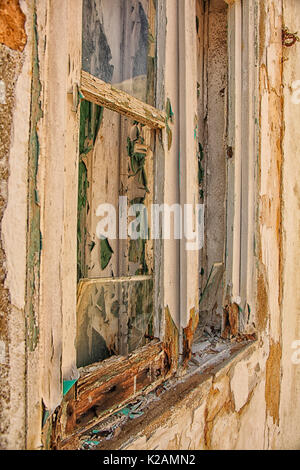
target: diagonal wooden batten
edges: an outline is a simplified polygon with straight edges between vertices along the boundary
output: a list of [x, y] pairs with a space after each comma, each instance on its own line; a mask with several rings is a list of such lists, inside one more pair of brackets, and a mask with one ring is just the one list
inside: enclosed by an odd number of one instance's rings
[[166, 118], [165, 113], [135, 98], [123, 91], [113, 87], [110, 85], [82, 70], [81, 73], [81, 80], [80, 91], [84, 99], [87, 100], [133, 119], [152, 128], [164, 128]]

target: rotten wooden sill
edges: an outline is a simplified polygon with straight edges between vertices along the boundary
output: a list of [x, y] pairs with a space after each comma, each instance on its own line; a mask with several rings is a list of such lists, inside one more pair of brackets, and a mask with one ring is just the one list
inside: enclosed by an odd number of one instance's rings
[[134, 398], [138, 397], [141, 393], [147, 394], [170, 376], [172, 372], [168, 358], [168, 354], [162, 342], [155, 340], [126, 357], [120, 356], [114, 356], [99, 363], [80, 368], [80, 378], [64, 397], [62, 403], [43, 429], [44, 443], [45, 448], [58, 449], [74, 439], [79, 435], [100, 421], [116, 412]]
[[[212, 349], [212, 345], [209, 340], [206, 345], [202, 342], [194, 345], [192, 359], [197, 355], [195, 351], [201, 351], [201, 357], [197, 357], [197, 364], [191, 359], [186, 370], [182, 368], [178, 370], [176, 376], [166, 377], [145, 389], [131, 400], [125, 401], [114, 409], [114, 413], [99, 421], [99, 419], [87, 426], [81, 428], [67, 438], [56, 443], [55, 449], [68, 450], [83, 449], [88, 448], [94, 450], [119, 449], [140, 433], [170, 407], [170, 403], [174, 406], [195, 389], [218, 371], [224, 370], [234, 362], [240, 360], [242, 355], [250, 353], [255, 341], [246, 340], [239, 342], [227, 342], [226, 347], [220, 347], [218, 351]], [[117, 412], [131, 403], [135, 403], [141, 401], [142, 405], [139, 409], [141, 415], [133, 420]], [[83, 376], [81, 386], [93, 388], [90, 384], [85, 384]], [[85, 442], [92, 443], [85, 447]], [[155, 343], [158, 348], [160, 343]], [[88, 367], [93, 370], [93, 365]], [[87, 378], [91, 375], [87, 372]], [[82, 389], [84, 393], [89, 393]]]
[[72, 444], [83, 433], [97, 423], [114, 414], [128, 403], [142, 394], [146, 395], [175, 373], [178, 365], [178, 351], [179, 339], [178, 330], [171, 316], [168, 308], [165, 308], [164, 340], [153, 339], [145, 346], [135, 351], [127, 357], [121, 356], [114, 356], [99, 363], [80, 368], [80, 377], [63, 398], [61, 403], [53, 414], [43, 419], [42, 434], [43, 449], [59, 449]]

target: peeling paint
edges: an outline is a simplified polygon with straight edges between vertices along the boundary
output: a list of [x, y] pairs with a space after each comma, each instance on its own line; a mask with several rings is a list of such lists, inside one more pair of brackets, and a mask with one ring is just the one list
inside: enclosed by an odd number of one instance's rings
[[165, 120], [167, 136], [168, 146], [168, 148], [169, 152], [172, 146], [173, 136], [172, 131], [169, 125], [169, 122], [173, 124], [174, 120], [174, 111], [173, 113], [171, 102], [169, 98], [168, 97], [166, 104], [166, 120]]
[[[296, 409], [297, 386], [295, 367], [288, 365], [291, 333], [284, 330], [296, 331], [294, 304], [285, 300], [286, 291], [290, 289], [290, 296], [296, 296], [290, 283], [291, 275], [288, 257], [295, 255], [296, 238], [286, 238], [283, 214], [288, 218], [291, 210], [290, 200], [285, 198], [289, 183], [287, 176], [283, 179], [282, 167], [285, 163], [282, 154], [283, 123], [281, 87], [281, 24], [279, 1], [255, 2], [261, 11], [260, 35], [261, 152], [258, 170], [259, 214], [257, 218], [259, 255], [257, 262], [258, 276], [256, 286], [256, 299], [248, 300], [256, 315], [255, 326], [259, 334], [259, 341], [253, 344], [250, 353], [217, 365], [215, 369], [189, 376], [187, 381], [180, 380], [164, 400], [162, 390], [155, 390], [154, 405], [138, 424], [139, 435], [131, 423], [132, 441], [125, 435], [121, 444], [124, 448], [167, 449], [272, 448], [278, 448], [289, 440], [291, 435], [296, 446], [299, 412], [295, 412], [296, 418], [291, 417], [291, 408]], [[162, 381], [162, 370], [175, 373], [180, 357], [179, 332], [168, 307], [165, 307], [165, 344], [153, 352], [153, 366], [149, 367], [149, 354], [145, 352], [142, 366], [139, 370], [137, 355], [133, 355], [126, 365], [128, 369], [124, 370], [124, 359], [110, 358], [99, 383], [102, 365], [98, 370], [99, 375], [81, 377], [80, 387], [74, 386], [67, 399], [52, 417], [43, 416], [45, 448], [61, 444], [53, 438], [51, 423], [58, 427], [58, 436], [94, 419], [104, 416], [112, 402], [116, 410], [120, 404], [119, 398], [126, 400], [144, 387], [151, 387], [153, 376], [157, 374]], [[42, 247], [42, 235], [40, 229], [40, 196], [37, 181], [39, 166], [39, 122], [42, 116], [40, 103], [42, 96], [37, 49], [37, 32], [35, 27], [33, 50], [34, 54], [29, 152], [29, 207], [27, 277], [27, 302], [26, 306], [28, 335], [27, 341], [28, 353], [37, 348], [39, 336], [39, 318], [38, 303], [40, 275], [39, 266]], [[98, 286], [91, 288], [87, 302], [99, 331], [113, 323], [117, 331], [119, 319], [133, 302], [132, 317], [126, 317], [126, 325], [131, 335], [130, 348], [136, 347], [136, 343], [153, 338], [152, 317], [144, 313], [145, 298], [151, 290], [151, 280], [145, 289], [140, 285], [132, 293], [127, 293], [121, 301], [111, 289]], [[2, 406], [7, 407], [10, 399], [7, 385], [8, 369], [10, 365], [7, 317], [23, 315], [21, 309], [11, 315], [9, 291], [4, 288], [5, 272], [5, 255], [1, 247], [1, 310], [6, 314], [0, 316], [0, 353]], [[86, 161], [93, 149], [101, 119], [93, 130], [93, 136], [86, 134], [81, 151], [78, 207], [83, 211], [89, 211], [86, 194], [88, 183]], [[240, 310], [238, 304], [227, 302], [224, 313], [225, 330], [228, 337], [237, 336]], [[183, 330], [183, 363], [188, 364], [193, 337], [198, 321], [196, 310], [192, 309], [189, 325]], [[8, 155], [13, 85], [5, 77], [7, 120], [0, 154]], [[144, 244], [131, 240], [129, 244], [129, 261], [133, 263], [141, 262], [141, 269], [146, 273], [147, 264]], [[103, 345], [104, 357], [117, 351], [117, 341], [102, 337], [98, 332], [97, 340]], [[1, 168], [1, 177], [4, 189], [0, 199], [1, 216], [6, 204], [5, 185], [8, 175], [5, 161]], [[117, 366], [126, 379], [107, 384], [114, 372]], [[84, 324], [83, 328], [90, 329], [83, 341], [87, 344], [95, 338], [91, 330], [96, 324]], [[18, 70], [15, 66], [21, 56], [12, 59], [10, 54], [9, 65], [13, 71], [13, 78]], [[0, 430], [4, 436], [8, 425], [1, 415]], [[136, 198], [132, 195], [130, 204], [144, 202], [144, 197]], [[130, 162], [134, 173], [140, 165], [137, 159]], [[95, 242], [91, 242], [88, 249], [96, 254]], [[145, 190], [147, 183], [141, 171], [141, 181]], [[175, 292], [176, 288], [167, 290], [167, 299]], [[5, 437], [1, 437], [0, 448], [6, 446]], [[287, 49], [292, 55], [299, 44]], [[6, 54], [9, 47], [1, 45], [0, 50]], [[199, 168], [199, 183], [203, 176], [203, 167]], [[84, 229], [79, 233], [81, 242], [85, 236]], [[32, 407], [27, 413], [35, 412], [36, 400]], [[86, 267], [84, 261], [82, 265], [81, 278]], [[167, 281], [170, 274], [167, 269], [164, 277]], [[295, 153], [287, 151], [286, 159]], [[172, 145], [172, 138], [168, 137], [168, 145]], [[81, 393], [83, 397], [82, 403], [78, 398]], [[282, 419], [288, 423], [283, 428]], [[287, 429], [293, 419], [293, 427]], [[290, 252], [289, 242], [294, 247]], [[235, 2], [227, 0], [228, 5]]]
[[[80, 125], [79, 148], [78, 183], [78, 194], [77, 249], [77, 280], [87, 277], [86, 254], [87, 235], [86, 226], [86, 221], [89, 210], [88, 198], [87, 194], [89, 186], [88, 173], [87, 167], [88, 163], [89, 155], [93, 150], [101, 124], [103, 116], [103, 108], [93, 104], [85, 100], [81, 100], [80, 109]], [[105, 249], [107, 242], [101, 240], [101, 247], [100, 260], [102, 268], [104, 270], [108, 263]]]
[[41, 237], [40, 226], [40, 207], [37, 201], [36, 195], [38, 191], [37, 182], [40, 149], [38, 131], [38, 123], [42, 117], [41, 100], [41, 87], [39, 66], [38, 45], [37, 20], [36, 12], [34, 12], [34, 26], [32, 80], [30, 125], [29, 146], [28, 177], [28, 227], [27, 250], [27, 273], [26, 302], [27, 329], [29, 350], [34, 351], [37, 345], [39, 337], [38, 305], [39, 293], [40, 271]]

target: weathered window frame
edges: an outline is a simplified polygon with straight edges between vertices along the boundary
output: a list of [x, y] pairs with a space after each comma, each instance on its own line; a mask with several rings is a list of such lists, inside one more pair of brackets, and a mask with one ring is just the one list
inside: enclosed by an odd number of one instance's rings
[[[135, 351], [127, 357], [121, 356], [113, 356], [101, 362], [84, 367], [80, 369], [80, 378], [73, 380], [63, 380], [67, 391], [55, 415], [54, 424], [52, 431], [52, 443], [55, 447], [62, 440], [67, 440], [83, 428], [92, 426], [96, 422], [111, 414], [141, 393], [156, 387], [175, 372], [178, 359], [173, 350], [173, 324], [171, 316], [166, 312], [165, 316], [155, 320], [155, 332], [163, 332], [163, 338], [158, 334], [161, 339], [154, 339], [147, 345]], [[166, 113], [112, 86], [83, 70], [79, 70], [80, 79], [74, 80], [69, 85], [68, 91], [72, 105], [71, 109], [72, 113], [76, 113], [77, 129], [79, 121], [80, 99], [84, 99], [137, 121], [156, 131], [164, 131], [166, 124]], [[102, 411], [96, 419], [88, 419], [82, 424], [83, 417], [99, 402], [100, 396], [104, 404]], [[82, 2], [78, 0], [76, 8], [80, 11]], [[156, 141], [161, 141], [163, 137], [156, 135]]]
[[[62, 399], [62, 381], [60, 391], [53, 392], [48, 378], [43, 385], [44, 389], [50, 391], [49, 403], [61, 403], [52, 417], [52, 446], [59, 446], [59, 441], [69, 439], [82, 428], [76, 422], [88, 409], [84, 404], [85, 399], [89, 400], [89, 393], [95, 394], [90, 407], [94, 406], [98, 393], [102, 396], [110, 395], [110, 405], [103, 409], [97, 421], [113, 413], [138, 394], [151, 389], [173, 374], [177, 368], [180, 355], [184, 363], [187, 358], [183, 349], [184, 342], [190, 346], [191, 337], [184, 333], [190, 331], [196, 311], [191, 307], [197, 304], [198, 290], [196, 280], [199, 270], [193, 254], [187, 256], [182, 243], [180, 251], [181, 259], [180, 300], [180, 328], [176, 327], [167, 307], [160, 316], [155, 327], [158, 339], [125, 358], [120, 356], [110, 358], [97, 365], [90, 365]], [[69, 11], [73, 11], [68, 24], [69, 43], [68, 48], [71, 65], [67, 81], [68, 103], [67, 133], [68, 137], [64, 154], [73, 155], [78, 153], [78, 143], [74, 137], [79, 128], [78, 95], [79, 90], [84, 98], [135, 119], [139, 118], [148, 126], [162, 130], [163, 136], [158, 137], [158, 141], [168, 142], [164, 130], [166, 116], [162, 110], [166, 99], [161, 91], [160, 110], [150, 107], [97, 79], [81, 71], [81, 36], [77, 33], [80, 28], [80, 11], [81, 0], [76, 0], [76, 4], [69, 2]], [[233, 247], [240, 246], [241, 226], [240, 222], [241, 206], [240, 197], [242, 196], [239, 165], [240, 155], [237, 151], [241, 137], [240, 85], [233, 80], [235, 75], [241, 80], [241, 60], [239, 46], [241, 39], [238, 23], [240, 16], [241, 1], [239, 0], [229, 7], [229, 84], [228, 135], [237, 163], [233, 164], [233, 160], [228, 162], [228, 204], [227, 217], [228, 229], [227, 238], [228, 250], [226, 276], [226, 285], [231, 287], [239, 285], [234, 275], [237, 270]], [[189, 164], [187, 156], [195, 151], [194, 133], [195, 127], [194, 117], [197, 111], [196, 86], [196, 73], [194, 86], [184, 87], [190, 69], [196, 66], [192, 30], [194, 13], [190, 7], [192, 0], [179, 3], [181, 11], [179, 28], [180, 62], [178, 68], [179, 77], [181, 118], [185, 125], [180, 128], [181, 176], [182, 180], [180, 203], [194, 202], [194, 181], [190, 184], [189, 176], [197, 172], [197, 163], [195, 158], [195, 168]], [[63, 347], [73, 354], [73, 360], [62, 352], [62, 372], [65, 382], [74, 382], [74, 334], [76, 330], [76, 305], [63, 296]], [[252, 211], [254, 202], [251, 196], [255, 194], [254, 176], [255, 154], [252, 147], [256, 148], [257, 136], [251, 125], [251, 117], [248, 122], [244, 122], [243, 133], [244, 138], [250, 127], [251, 136], [247, 145], [249, 168], [251, 179], [249, 183], [248, 228], [242, 235], [250, 247], [253, 240], [254, 224]], [[71, 239], [75, 243], [76, 223], [71, 214], [75, 210], [66, 203], [73, 198], [77, 170], [72, 159], [67, 161], [67, 171], [65, 177], [66, 194], [64, 205], [72, 224], [66, 226], [63, 244], [63, 255], [69, 248]], [[65, 275], [64, 286], [66, 291], [74, 289], [74, 276]], [[129, 379], [133, 390], [132, 395], [124, 394], [122, 400], [118, 400], [118, 393], [128, 386]], [[248, 254], [248, 286], [252, 287], [251, 249]], [[58, 355], [56, 363], [46, 357], [43, 365], [51, 371], [61, 359]], [[155, 279], [155, 283], [163, 290], [163, 266]], [[255, 77], [251, 77], [249, 85], [248, 103], [256, 84]], [[62, 264], [62, 273], [68, 273], [71, 260]], [[231, 291], [231, 301], [240, 294], [240, 290], [234, 287]], [[160, 377], [153, 381], [148, 378], [160, 368]], [[163, 253], [162, 244], [158, 244], [153, 248], [158, 253]], [[161, 0], [161, 18], [165, 14], [164, 1]], [[251, 34], [255, 34], [252, 12], [251, 16]], [[164, 157], [163, 145], [156, 160]], [[51, 331], [45, 335], [48, 342], [52, 341]], [[136, 377], [140, 377], [141, 388], [136, 387]], [[161, 307], [161, 296], [156, 301], [157, 308]], [[91, 426], [96, 423], [92, 420], [83, 426]], [[116, 369], [119, 374], [110, 374], [111, 369]], [[132, 109], [128, 104], [128, 100], [136, 105]], [[73, 181], [67, 179], [68, 174], [72, 174]], [[252, 4], [256, 5], [256, 0], [251, 0]], [[254, 59], [249, 56], [249, 64]], [[56, 321], [53, 317], [53, 327]], [[190, 301], [191, 293], [194, 298]]]

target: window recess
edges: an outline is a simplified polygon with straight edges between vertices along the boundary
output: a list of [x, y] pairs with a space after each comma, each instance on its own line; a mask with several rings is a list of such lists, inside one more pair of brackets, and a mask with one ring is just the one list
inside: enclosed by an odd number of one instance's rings
[[227, 172], [227, 216], [226, 253], [225, 304], [234, 306], [237, 312], [237, 319], [239, 330], [246, 333], [255, 331], [255, 303], [254, 299], [255, 273], [255, 228], [256, 186], [257, 168], [256, 164], [259, 145], [259, 134], [258, 65], [259, 35], [258, 31], [259, 19], [259, 2], [255, 0], [237, 0], [229, 9], [228, 21], [229, 63], [229, 75], [227, 131], [228, 137]]
[[256, 156], [258, 148], [258, 134], [257, 65], [258, 33], [256, 29], [258, 24], [258, 2], [254, 0], [237, 0], [233, 2], [224, 2], [224, 0], [209, 0], [204, 2], [199, 0], [196, 4], [196, 18], [198, 57], [198, 134], [199, 194], [200, 200], [205, 206], [205, 237], [204, 248], [200, 254], [200, 280], [201, 284], [199, 324], [195, 337], [198, 341], [220, 336], [224, 339], [247, 336], [252, 337], [255, 331], [253, 294], [255, 282], [254, 256], [255, 244], [255, 188]]
[[200, 285], [199, 322], [195, 337], [196, 341], [204, 341], [213, 336], [221, 336], [222, 330], [225, 259], [226, 227], [226, 188], [227, 108], [228, 78], [228, 46], [227, 35], [228, 5], [222, 0], [207, 1], [197, 0], [196, 5], [197, 56], [197, 86], [198, 124], [197, 143], [199, 198], [200, 203], [204, 204], [205, 210], [204, 246], [200, 253], [199, 268]]

